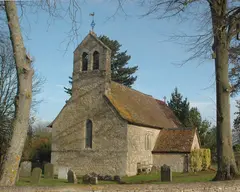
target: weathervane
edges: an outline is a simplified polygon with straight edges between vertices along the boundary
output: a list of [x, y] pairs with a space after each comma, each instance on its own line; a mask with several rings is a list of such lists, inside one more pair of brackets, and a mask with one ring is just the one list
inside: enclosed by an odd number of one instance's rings
[[91, 23], [92, 31], [94, 31], [95, 24], [94, 17], [95, 13], [93, 12], [92, 14], [91, 12], [89, 16], [92, 16], [92, 22]]

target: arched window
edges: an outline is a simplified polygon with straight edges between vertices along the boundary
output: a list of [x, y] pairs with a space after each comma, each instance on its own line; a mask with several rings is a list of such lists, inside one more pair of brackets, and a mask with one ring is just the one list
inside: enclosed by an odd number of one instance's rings
[[88, 69], [88, 59], [89, 57], [87, 53], [85, 51], [82, 55], [82, 71], [87, 71]]
[[145, 150], [150, 150], [151, 148], [151, 143], [150, 136], [151, 135], [147, 134], [145, 136]]
[[99, 69], [99, 52], [95, 51], [93, 54], [93, 70], [95, 70]]
[[86, 125], [86, 140], [85, 147], [88, 148], [92, 148], [92, 121], [91, 120], [87, 120]]

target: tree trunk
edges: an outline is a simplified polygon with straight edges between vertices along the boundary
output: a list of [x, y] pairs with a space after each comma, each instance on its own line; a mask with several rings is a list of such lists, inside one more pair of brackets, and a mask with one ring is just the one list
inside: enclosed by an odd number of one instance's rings
[[227, 34], [225, 23], [225, 16], [227, 8], [227, 0], [222, 0], [220, 4], [218, 1], [213, 1], [210, 5], [211, 9], [214, 40], [213, 50], [215, 53], [215, 67], [216, 89], [216, 97], [217, 105], [216, 109], [217, 123], [217, 152], [218, 168], [217, 173], [214, 180], [229, 180], [234, 178], [237, 173], [237, 169], [233, 152], [232, 145], [232, 139], [230, 119], [230, 97], [231, 87], [229, 83], [228, 71], [229, 67], [228, 63], [229, 57], [228, 52], [230, 43], [228, 39]]
[[4, 163], [1, 177], [0, 182], [0, 186], [11, 186], [15, 184], [16, 177], [24, 145], [27, 135], [29, 120], [30, 110], [32, 98], [32, 82], [33, 70], [31, 66], [31, 59], [27, 56], [22, 37], [21, 32], [17, 11], [17, 9], [15, 1], [4, 1], [4, 4], [7, 17], [10, 34], [14, 55], [16, 65], [18, 82], [18, 87], [17, 94], [15, 102], [15, 117], [13, 123], [13, 135], [10, 144], [10, 146], [7, 152]]
[[217, 174], [214, 180], [227, 180], [232, 179], [236, 175], [237, 171], [235, 160], [232, 147], [232, 138], [230, 120], [230, 93], [231, 87], [229, 86], [228, 73], [228, 50], [222, 41], [216, 48], [215, 70], [216, 72], [216, 91], [217, 109], [216, 113], [217, 117], [217, 153], [218, 167]]

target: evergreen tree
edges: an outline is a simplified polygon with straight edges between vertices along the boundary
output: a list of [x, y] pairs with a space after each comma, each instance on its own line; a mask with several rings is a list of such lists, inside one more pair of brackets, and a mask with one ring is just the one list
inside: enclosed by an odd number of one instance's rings
[[202, 118], [200, 113], [197, 107], [193, 107], [190, 109], [189, 116], [189, 120], [191, 127], [198, 128], [200, 127], [202, 122]]
[[204, 144], [201, 145], [205, 148], [209, 148], [211, 150], [211, 154], [212, 160], [215, 164], [216, 163], [217, 149], [217, 143], [216, 139], [217, 133], [216, 134], [217, 129], [216, 131], [216, 126], [214, 126], [210, 128], [206, 133], [204, 141], [205, 141]]
[[178, 118], [183, 125], [184, 127], [188, 127], [197, 128], [198, 133], [200, 138], [200, 142], [203, 147], [206, 142], [206, 135], [209, 130], [211, 126], [211, 123], [207, 120], [202, 120], [202, 119], [201, 115], [197, 107], [194, 107], [190, 108], [189, 103], [187, 98], [183, 99], [183, 96], [179, 93], [177, 88], [176, 87], [174, 91], [171, 95], [171, 98], [169, 102], [168, 101], [168, 106], [171, 108], [174, 113]]
[[203, 120], [198, 128], [198, 132], [200, 140], [201, 145], [204, 146], [205, 146], [208, 141], [207, 140], [208, 138], [206, 136], [209, 131], [210, 131], [211, 127], [211, 122], [207, 120]]
[[208, 131], [209, 131], [211, 127], [211, 123], [207, 120], [202, 120], [201, 114], [200, 113], [197, 107], [193, 107], [190, 109], [189, 118], [189, 122], [191, 127], [196, 128], [197, 128], [198, 133], [201, 145], [204, 146], [206, 142], [206, 135]]
[[122, 52], [120, 50], [121, 46], [122, 46], [118, 41], [109, 39], [107, 36], [103, 35], [98, 37], [100, 38], [99, 39], [107, 46], [111, 49], [111, 68], [112, 72], [111, 77], [113, 81], [120, 83], [126, 86], [130, 87], [133, 85], [137, 78], [137, 76], [133, 76], [133, 74], [137, 71], [138, 67], [138, 66], [131, 67], [127, 66], [130, 59], [131, 59], [131, 55], [127, 55], [127, 51], [126, 50]]
[[168, 105], [172, 110], [176, 116], [185, 127], [186, 127], [190, 126], [189, 117], [190, 110], [189, 103], [187, 99], [188, 98], [183, 99], [183, 96], [179, 93], [177, 88], [175, 88], [173, 93], [171, 94], [171, 98], [169, 102], [168, 101]]
[[[64, 90], [67, 94], [72, 95], [72, 88], [70, 88], [64, 87]], [[73, 77], [69, 76], [69, 83], [72, 87], [72, 78]]]
[[[128, 67], [128, 63], [131, 58], [131, 56], [127, 54], [127, 51], [125, 51], [121, 52], [120, 49], [122, 45], [116, 40], [112, 40], [108, 37], [104, 35], [98, 37], [105, 45], [111, 49], [111, 77], [113, 81], [117, 82], [126, 86], [130, 87], [133, 85], [137, 78], [138, 77], [133, 74], [138, 70], [138, 66]], [[68, 88], [64, 87], [66, 93], [70, 95], [72, 94], [72, 88]], [[69, 84], [72, 85], [72, 79], [73, 78], [69, 77]]]

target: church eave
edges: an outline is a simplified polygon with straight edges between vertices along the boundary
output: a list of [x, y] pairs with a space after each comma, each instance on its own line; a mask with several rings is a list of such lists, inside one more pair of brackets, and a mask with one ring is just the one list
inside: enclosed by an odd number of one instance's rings
[[190, 151], [152, 151], [152, 154], [180, 154], [178, 153], [185, 154], [190, 154]]
[[143, 127], [157, 129], [165, 129], [163, 127], [150, 125], [144, 124], [142, 123], [132, 122], [126, 119], [128, 123], [129, 124]]

